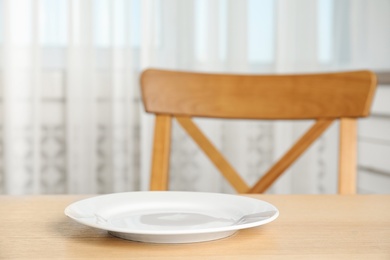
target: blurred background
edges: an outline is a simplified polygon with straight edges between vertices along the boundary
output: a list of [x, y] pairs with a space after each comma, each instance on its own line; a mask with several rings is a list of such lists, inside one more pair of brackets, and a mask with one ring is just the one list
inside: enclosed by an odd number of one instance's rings
[[[380, 86], [375, 97], [372, 116], [359, 122], [359, 193], [390, 193], [390, 95], [390, 0], [384, 0], [118, 0], [0, 0], [0, 194], [26, 194], [105, 193], [148, 189], [153, 123], [153, 117], [144, 113], [139, 88], [139, 76], [142, 70], [149, 67], [214, 72], [272, 74], [277, 73], [304, 73], [361, 69], [370, 69], [380, 73]], [[254, 182], [312, 122], [275, 122], [235, 121], [199, 119], [199, 124], [248, 182]], [[273, 186], [270, 193], [336, 193], [337, 159], [337, 123]], [[231, 188], [220, 178], [217, 171], [179, 126], [175, 123], [171, 162], [171, 189], [222, 192], [232, 192]]]

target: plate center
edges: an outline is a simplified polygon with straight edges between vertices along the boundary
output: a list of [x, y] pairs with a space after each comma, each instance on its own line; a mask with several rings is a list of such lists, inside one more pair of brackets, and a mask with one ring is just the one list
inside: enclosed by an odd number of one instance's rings
[[116, 216], [110, 219], [111, 224], [116, 227], [133, 229], [152, 230], [156, 229], [161, 230], [178, 230], [197, 229], [221, 227], [233, 225], [236, 222], [232, 219], [217, 216], [212, 216], [207, 214], [187, 212], [161, 212], [157, 213], [147, 213]]

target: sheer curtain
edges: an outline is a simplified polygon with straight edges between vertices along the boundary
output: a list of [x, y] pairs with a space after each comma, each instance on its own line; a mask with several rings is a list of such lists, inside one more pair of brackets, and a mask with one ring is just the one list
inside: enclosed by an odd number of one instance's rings
[[9, 1], [3, 0], [1, 4], [2, 18], [1, 30], [2, 72], [2, 160], [0, 188], [2, 192], [14, 194], [35, 193], [98, 193], [139, 189], [140, 125], [140, 105], [138, 89], [139, 59], [140, 1], [76, 1], [58, 0], [35, 1], [25, 0]]
[[[372, 1], [364, 0], [345, 1], [323, 0], [264, 1], [246, 0], [187, 0], [0, 0], [0, 82], [1, 88], [0, 147], [0, 193], [19, 194], [58, 193], [103, 193], [147, 189], [153, 125], [153, 118], [143, 112], [138, 83], [140, 71], [148, 67], [189, 70], [246, 73], [289, 73], [353, 69], [357, 68], [390, 69], [390, 2], [385, 0]], [[214, 121], [203, 119], [198, 121], [206, 133], [233, 163], [248, 182], [253, 182], [284, 151], [286, 144], [293, 141], [306, 126], [306, 122], [301, 124], [242, 121], [233, 122], [221, 120]], [[171, 189], [181, 189], [231, 192], [230, 187], [221, 180], [216, 170], [176, 124], [174, 130], [171, 165], [172, 173]], [[312, 148], [273, 188], [273, 192], [331, 192], [335, 188], [330, 184], [336, 175], [333, 169], [335, 161], [328, 156], [335, 133], [334, 129]]]

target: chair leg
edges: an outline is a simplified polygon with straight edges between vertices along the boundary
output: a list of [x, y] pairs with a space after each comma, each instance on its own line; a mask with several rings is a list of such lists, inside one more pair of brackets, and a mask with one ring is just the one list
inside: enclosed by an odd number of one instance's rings
[[154, 134], [154, 142], [152, 159], [152, 163], [150, 185], [150, 190], [168, 190], [168, 180], [170, 149], [171, 125], [171, 116], [167, 115], [156, 115]]
[[340, 121], [340, 137], [339, 160], [339, 179], [338, 192], [341, 194], [356, 194], [357, 163], [357, 120], [352, 118], [342, 118]]

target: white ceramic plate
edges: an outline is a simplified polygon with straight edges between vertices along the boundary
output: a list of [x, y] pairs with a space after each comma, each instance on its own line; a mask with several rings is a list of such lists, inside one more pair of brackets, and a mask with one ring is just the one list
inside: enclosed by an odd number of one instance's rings
[[76, 221], [88, 226], [106, 230], [114, 236], [130, 240], [157, 243], [188, 243], [213, 240], [222, 238], [232, 235], [238, 230], [262, 225], [270, 222], [277, 218], [279, 214], [278, 209], [269, 203], [257, 199], [236, 195], [221, 194], [215, 193], [164, 191], [162, 192], [135, 192], [117, 193], [98, 196], [76, 202], [68, 206], [65, 210], [65, 214]]

